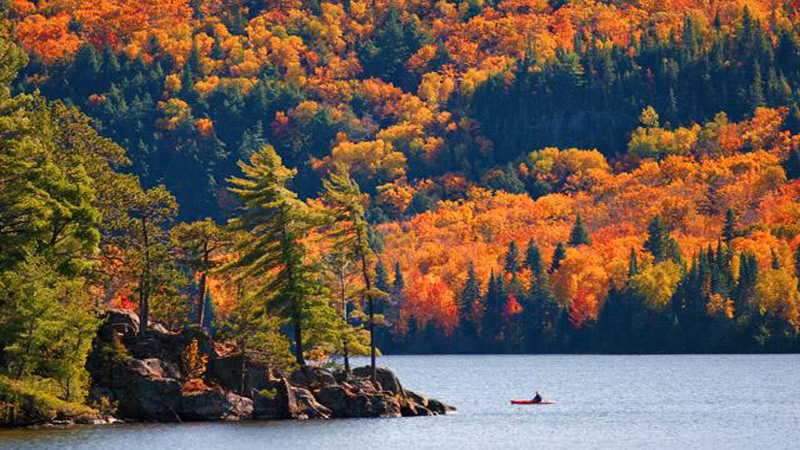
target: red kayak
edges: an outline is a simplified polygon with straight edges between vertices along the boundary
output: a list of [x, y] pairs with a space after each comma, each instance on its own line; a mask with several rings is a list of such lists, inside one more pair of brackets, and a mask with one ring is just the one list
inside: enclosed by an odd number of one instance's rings
[[532, 400], [512, 400], [510, 401], [512, 405], [553, 405], [557, 403], [553, 401], [544, 400], [539, 402], [535, 402]]

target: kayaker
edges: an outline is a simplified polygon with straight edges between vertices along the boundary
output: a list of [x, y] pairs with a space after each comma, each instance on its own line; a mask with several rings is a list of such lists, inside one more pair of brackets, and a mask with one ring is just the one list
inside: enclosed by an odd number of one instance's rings
[[536, 391], [536, 393], [532, 400], [533, 403], [540, 403], [542, 402], [542, 398], [538, 391]]

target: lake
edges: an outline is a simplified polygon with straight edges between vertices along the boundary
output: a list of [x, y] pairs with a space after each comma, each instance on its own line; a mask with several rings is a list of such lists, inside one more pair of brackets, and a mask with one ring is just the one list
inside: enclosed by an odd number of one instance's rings
[[[477, 356], [385, 356], [379, 362], [395, 371], [405, 386], [458, 407], [459, 413], [451, 416], [387, 419], [350, 419], [346, 420], [126, 425], [61, 429], [0, 431], [0, 449], [144, 449], [197, 450], [207, 448], [242, 449], [380, 449], [567, 448], [797, 448], [800, 437], [800, 355], [667, 355], [649, 356], [505, 355]], [[559, 404], [550, 406], [511, 406], [508, 400], [531, 398], [535, 390]]]

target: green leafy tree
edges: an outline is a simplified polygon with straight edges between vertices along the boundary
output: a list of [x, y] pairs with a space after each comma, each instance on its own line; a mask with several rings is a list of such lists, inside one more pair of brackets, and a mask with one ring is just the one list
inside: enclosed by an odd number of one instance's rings
[[2, 34], [0, 41], [0, 183], [0, 371], [16, 379], [38, 378], [43, 386], [53, 381], [59, 387], [54, 394], [68, 401], [82, 400], [89, 382], [84, 364], [98, 325], [86, 287], [86, 276], [90, 271], [99, 240], [100, 213], [96, 203], [96, 186], [90, 176], [96, 161], [80, 146], [63, 145], [64, 125], [59, 119], [57, 103], [49, 104], [37, 95], [11, 95], [9, 84], [27, 60], [23, 52]]
[[88, 174], [81, 154], [73, 148], [73, 156], [61, 152], [56, 141], [58, 131], [47, 106], [41, 98], [30, 96], [11, 97], [0, 95], [0, 116], [3, 122], [4, 131], [0, 140], [0, 269], [11, 268], [22, 261], [32, 252], [47, 252], [52, 263], [58, 266], [62, 272], [76, 274], [85, 268], [86, 256], [92, 253], [100, 241], [99, 228], [100, 214], [96, 206], [94, 185]]
[[85, 290], [83, 280], [79, 278], [65, 277], [41, 256], [33, 256], [19, 265], [18, 270], [0, 272], [0, 346], [3, 363], [1, 371], [18, 380], [35, 376], [55, 380], [61, 388], [60, 396], [68, 401], [83, 400], [89, 380], [84, 365], [99, 323], [91, 307], [90, 299]]

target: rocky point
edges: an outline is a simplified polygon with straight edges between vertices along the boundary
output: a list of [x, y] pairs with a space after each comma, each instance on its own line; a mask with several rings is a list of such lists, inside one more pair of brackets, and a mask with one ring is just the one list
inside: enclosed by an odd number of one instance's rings
[[[378, 367], [376, 381], [371, 380], [369, 367], [356, 368], [349, 375], [310, 367], [286, 375], [263, 364], [254, 354], [220, 350], [208, 334], [197, 328], [186, 328], [178, 332], [170, 332], [157, 324], [151, 324], [149, 333], [143, 337], [139, 336], [139, 319], [131, 311], [111, 310], [106, 315], [86, 365], [93, 379], [89, 398], [95, 403], [101, 402], [116, 406], [115, 417], [124, 420], [169, 422], [188, 421], [304, 419], [421, 416], [445, 414], [455, 411], [453, 407], [403, 388], [397, 377], [388, 369]], [[208, 361], [206, 372], [200, 382], [186, 383], [187, 376], [183, 358], [184, 350], [196, 339], [199, 351]]]

